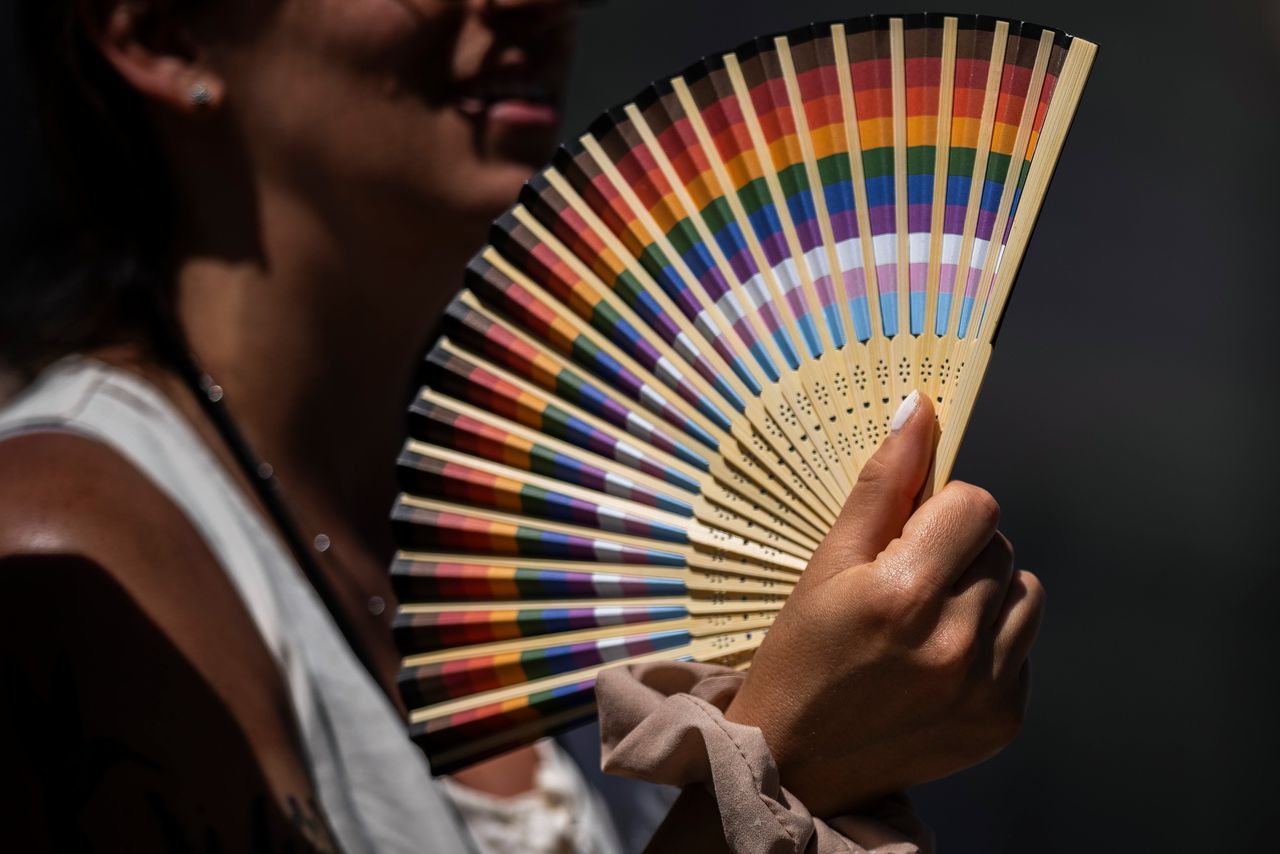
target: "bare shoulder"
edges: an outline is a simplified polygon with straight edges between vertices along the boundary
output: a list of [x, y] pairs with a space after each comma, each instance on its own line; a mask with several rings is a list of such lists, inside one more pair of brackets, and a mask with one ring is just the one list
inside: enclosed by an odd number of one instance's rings
[[265, 659], [266, 653], [242, 599], [201, 534], [165, 493], [113, 449], [88, 437], [69, 433], [39, 433], [0, 441], [0, 587], [11, 590], [18, 584], [49, 583], [54, 575], [62, 587], [61, 608], [71, 611], [95, 609], [94, 597], [75, 594], [82, 588], [89, 591], [105, 581], [127, 598], [196, 664], [229, 646], [240, 648], [242, 662]]
[[0, 556], [75, 554], [87, 557], [110, 558], [112, 554], [137, 543], [142, 534], [188, 545], [199, 536], [162, 492], [113, 449], [88, 437], [68, 432], [46, 432], [14, 437], [0, 443]]

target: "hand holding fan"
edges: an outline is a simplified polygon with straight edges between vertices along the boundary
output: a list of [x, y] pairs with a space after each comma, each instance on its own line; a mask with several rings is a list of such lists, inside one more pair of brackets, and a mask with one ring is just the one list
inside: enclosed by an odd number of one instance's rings
[[400, 681], [415, 736], [441, 773], [591, 717], [595, 676], [602, 667], [628, 661], [697, 659], [746, 666], [903, 400], [915, 389], [933, 399], [941, 429], [933, 484], [945, 483], [981, 381], [1004, 308], [1095, 52], [1093, 44], [1040, 26], [976, 16], [878, 16], [804, 28], [699, 63], [604, 115], [527, 184], [518, 204], [494, 224], [489, 245], [474, 259], [430, 354], [400, 465], [404, 490], [393, 512], [401, 551], [392, 570], [403, 605], [394, 630], [405, 658]]

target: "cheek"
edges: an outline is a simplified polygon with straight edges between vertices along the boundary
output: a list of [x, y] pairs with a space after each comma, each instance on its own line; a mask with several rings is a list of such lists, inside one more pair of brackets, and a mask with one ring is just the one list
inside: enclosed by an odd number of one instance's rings
[[346, 206], [363, 214], [410, 216], [432, 211], [462, 213], [491, 218], [511, 204], [534, 163], [550, 155], [551, 144], [539, 143], [541, 156], [514, 161], [487, 151], [473, 124], [440, 95], [449, 85], [449, 69], [457, 51], [457, 22], [446, 15], [427, 16], [397, 0], [328, 0], [318, 3], [297, 1], [286, 9], [273, 34], [254, 48], [253, 55], [232, 64], [252, 71], [229, 82], [254, 167], [269, 181], [327, 206]]

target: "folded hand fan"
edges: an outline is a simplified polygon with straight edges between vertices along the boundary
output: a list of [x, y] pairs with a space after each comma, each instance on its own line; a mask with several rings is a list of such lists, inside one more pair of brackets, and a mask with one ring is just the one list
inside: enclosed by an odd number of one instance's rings
[[807, 27], [700, 62], [602, 117], [527, 184], [517, 205], [494, 224], [489, 243], [474, 259], [426, 361], [425, 384], [413, 405], [394, 520], [401, 549], [392, 570], [402, 605], [393, 631], [405, 657], [400, 681], [415, 738], [441, 773], [591, 718], [595, 677], [602, 668], [625, 662], [696, 660], [746, 667], [902, 400], [916, 388], [934, 400], [941, 430], [933, 483], [945, 482], [982, 378], [1005, 305], [1094, 55], [1095, 45], [1055, 30], [985, 16], [874, 16]]

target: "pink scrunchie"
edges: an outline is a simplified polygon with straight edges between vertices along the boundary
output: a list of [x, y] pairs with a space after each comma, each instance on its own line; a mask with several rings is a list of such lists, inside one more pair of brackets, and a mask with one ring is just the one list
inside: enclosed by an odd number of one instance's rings
[[679, 787], [702, 783], [712, 791], [718, 804], [726, 840], [736, 854], [925, 854], [933, 849], [931, 833], [915, 818], [904, 795], [885, 800], [873, 816], [844, 816], [827, 822], [816, 818], [784, 788], [760, 729], [727, 721], [723, 714], [746, 676], [723, 666], [691, 663], [661, 662], [612, 668], [600, 674], [596, 686], [603, 745], [603, 768], [606, 772]]

